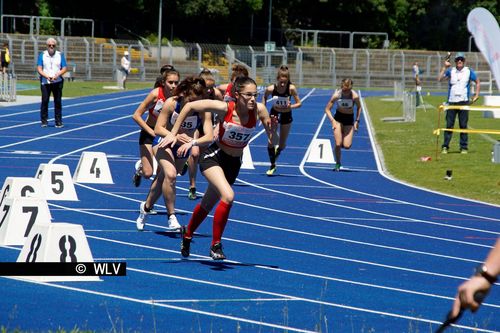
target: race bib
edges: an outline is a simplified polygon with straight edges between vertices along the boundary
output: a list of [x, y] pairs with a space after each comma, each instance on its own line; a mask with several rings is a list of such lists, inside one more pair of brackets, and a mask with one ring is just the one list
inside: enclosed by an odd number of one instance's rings
[[289, 103], [289, 99], [288, 97], [276, 96], [273, 98], [274, 102], [273, 105], [279, 107], [287, 107]]
[[224, 125], [225, 129], [224, 134], [222, 138], [222, 141], [229, 146], [241, 148], [246, 146], [250, 139], [254, 130], [254, 128], [243, 127], [237, 124], [227, 123]]

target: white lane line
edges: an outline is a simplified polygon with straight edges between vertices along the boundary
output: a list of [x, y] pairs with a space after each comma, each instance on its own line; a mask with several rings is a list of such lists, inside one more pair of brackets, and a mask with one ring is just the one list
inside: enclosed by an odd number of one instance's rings
[[[282, 214], [299, 216], [307, 218], [312, 218], [325, 221], [328, 221], [332, 223], [352, 226], [358, 228], [363, 228], [413, 236], [445, 241], [487, 248], [491, 248], [491, 246], [469, 242], [462, 241], [433, 236], [417, 233], [407, 232], [391, 229], [353, 223], [325, 218], [316, 217], [312, 217], [309, 215], [294, 213], [286, 211], [279, 211], [272, 209], [237, 201], [234, 202], [246, 206], [254, 207], [265, 210], [275, 211]], [[380, 213], [368, 210], [336, 204], [330, 202], [326, 202], [322, 200], [313, 199], [294, 194], [271, 189], [240, 180], [239, 181], [249, 186], [257, 188], [262, 190], [289, 196], [294, 198], [337, 207], [341, 208], [345, 208], [362, 212], [394, 218], [401, 218], [403, 222], [418, 222], [441, 225], [440, 224], [417, 219], [411, 219], [395, 215]], [[498, 232], [464, 227], [445, 224], [441, 226], [466, 230], [470, 230], [483, 233], [498, 235]]]
[[27, 143], [44, 139], [61, 135], [68, 133], [79, 131], [89, 128], [94, 127], [101, 126], [101, 125], [129, 118], [131, 118], [131, 116], [129, 115], [111, 119], [106, 121], [102, 121], [98, 123], [91, 124], [72, 129], [66, 130], [61, 131], [39, 137], [36, 137], [29, 139], [17, 142], [11, 143], [6, 145], [0, 146], [0, 149], [11, 147]]
[[[316, 332], [287, 326], [263, 322], [264, 321], [258, 321], [245, 318], [199, 310], [172, 305], [159, 303], [151, 303], [151, 301], [125, 296], [86, 289], [51, 283], [24, 280], [22, 279], [9, 277], [12, 279], [30, 283], [32, 283], [68, 290], [105, 297], [142, 304], [153, 305], [159, 307], [186, 312], [192, 313], [230, 320], [234, 321], [241, 322], [288, 331], [311, 333]], [[127, 271], [134, 271], [147, 274], [156, 275], [155, 273], [145, 271], [127, 267]]]
[[[441, 321], [432, 320], [419, 317], [415, 317], [358, 307], [324, 301], [292, 296], [284, 294], [254, 289], [235, 286], [221, 283], [184, 277], [141, 269], [135, 268], [128, 266], [126, 270], [144, 274], [157, 276], [218, 287], [233, 289], [246, 292], [257, 293], [278, 297], [285, 298], [295, 301], [301, 301], [308, 303], [366, 313], [395, 318], [434, 324], [439, 325]], [[291, 330], [295, 332], [312, 332], [305, 330], [252, 320], [245, 318], [238, 317], [220, 314], [188, 308], [181, 307], [168, 304], [158, 303], [152, 303], [148, 300], [146, 300], [85, 289], [50, 283], [34, 281], [29, 281], [17, 278], [8, 277], [8, 278], [30, 283], [32, 283], [90, 294], [150, 305], [176, 310], [194, 313], [248, 323], [256, 324], [269, 327]], [[454, 327], [473, 330], [476, 332], [496, 332], [484, 329], [453, 324]]]
[[[90, 101], [72, 104], [64, 104], [64, 110], [70, 109], [74, 107], [83, 106], [93, 104], [104, 103], [108, 103], [111, 101], [123, 101], [124, 98], [130, 98], [143, 97], [148, 94], [146, 93], [132, 95], [116, 97], [107, 99], [94, 100]], [[13, 117], [18, 117], [19, 115], [31, 113], [40, 113], [40, 107], [30, 110], [12, 113], [4, 114], [0, 115], [0, 118]], [[28, 125], [33, 123], [26, 123], [23, 125]]]
[[[344, 261], [385, 268], [415, 273], [463, 280], [467, 280], [467, 278], [444, 274], [407, 268], [398, 266], [388, 265], [372, 262], [343, 257], [327, 255], [313, 252], [294, 249], [246, 241], [225, 237], [223, 237], [224, 240], [255, 246], [278, 250], [288, 252], [297, 253], [335, 260]], [[152, 246], [141, 245], [134, 243], [95, 236], [87, 235], [88, 238], [126, 245], [173, 253], [178, 253], [178, 251], [163, 249]], [[348, 281], [351, 283], [357, 284], [356, 282], [349, 280], [341, 280], [328, 277], [287, 270], [276, 269], [265, 266], [255, 265], [257, 267], [300, 275], [313, 276], [323, 279], [331, 279], [337, 281]], [[130, 223], [135, 223], [135, 221], [109, 216], [102, 214], [93, 213], [72, 208], [67, 208], [70, 210], [111, 219], [118, 220]], [[363, 284], [377, 288], [394, 290], [406, 292], [410, 292], [382, 286], [367, 284]], [[163, 226], [153, 225], [161, 229], [168, 229]], [[204, 258], [209, 258], [204, 256], [198, 256]], [[58, 207], [64, 208], [62, 205]], [[419, 292], [411, 292], [415, 293]]]
[[[378, 145], [372, 130], [373, 126], [371, 125], [370, 114], [362, 95], [360, 91], [360, 99], [362, 104], [363, 112], [368, 116], [364, 116], [364, 121], [366, 122], [367, 130], [369, 135], [373, 153], [375, 158], [376, 165], [380, 175], [389, 180], [407, 187], [415, 188], [427, 192], [437, 194], [441, 196], [449, 197], [465, 201], [477, 203], [490, 206], [497, 208], [500, 208], [500, 205], [497, 205], [472, 199], [460, 197], [425, 188], [419, 186], [404, 182], [393, 177], [389, 175], [385, 167], [383, 159], [383, 155], [381, 149]], [[467, 216], [469, 214], [461, 213]], [[430, 207], [431, 210], [435, 207]], [[443, 210], [446, 212], [448, 210]]]
[[[109, 139], [95, 144], [86, 146], [67, 153], [60, 155], [57, 156], [53, 158], [49, 161], [49, 165], [60, 159], [67, 156], [72, 155], [78, 152], [82, 151], [102, 145], [124, 138], [131, 135], [136, 134], [140, 132], [140, 130], [136, 130], [136, 131], [131, 132], [115, 137]], [[122, 119], [124, 118], [120, 118], [118, 119]], [[130, 116], [125, 116], [128, 117]]]
[[[414, 237], [419, 237], [442, 241], [487, 248], [491, 248], [491, 246], [469, 242], [434, 236], [431, 236], [412, 232], [408, 232], [374, 226], [362, 225], [358, 223], [353, 223], [322, 217], [317, 217], [309, 215], [290, 212], [288, 211], [283, 211], [258, 205], [251, 204], [235, 200], [234, 203], [237, 204], [267, 211], [271, 211], [274, 213], [293, 216], [339, 224], [351, 226], [358, 228], [363, 228], [385, 232], [389, 232]], [[130, 198], [94, 188], [87, 185], [76, 183], [78, 186], [107, 195], [126, 200], [137, 202], [143, 202], [140, 200]], [[287, 195], [307, 201], [308, 200], [323, 203], [324, 202], [295, 195], [289, 194], [288, 193], [264, 188], [265, 190]], [[190, 211], [182, 211], [184, 212], [191, 213]], [[249, 185], [254, 186], [253, 184], [248, 183]], [[163, 206], [158, 205], [159, 207], [164, 208]], [[257, 188], [261, 188], [260, 186], [256, 186]], [[330, 204], [329, 202], [324, 204]], [[235, 219], [229, 219], [232, 221]], [[413, 222], [410, 219], [409, 222]]]

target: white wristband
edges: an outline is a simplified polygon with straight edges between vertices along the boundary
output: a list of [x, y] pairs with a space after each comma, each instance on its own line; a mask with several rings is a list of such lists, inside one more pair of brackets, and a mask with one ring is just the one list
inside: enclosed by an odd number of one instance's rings
[[192, 147], [197, 146], [197, 142], [194, 138], [191, 142], [192, 143]]

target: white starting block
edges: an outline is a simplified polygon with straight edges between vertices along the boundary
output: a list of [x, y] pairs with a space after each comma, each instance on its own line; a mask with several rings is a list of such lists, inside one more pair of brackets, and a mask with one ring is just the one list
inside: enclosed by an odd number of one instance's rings
[[45, 199], [40, 180], [36, 178], [28, 177], [7, 177], [4, 182], [1, 193], [0, 201], [8, 197], [10, 198], [15, 197], [28, 197]]
[[0, 214], [6, 210], [3, 208], [5, 198], [23, 198], [25, 197], [42, 199], [44, 201], [46, 200], [43, 192], [42, 187], [40, 180], [36, 178], [26, 177], [7, 177], [4, 182], [1, 193], [0, 202]]
[[[82, 226], [77, 224], [63, 223], [52, 223], [48, 225], [37, 225], [33, 227], [25, 243], [16, 262], [94, 262], [93, 258]], [[26, 276], [22, 278], [39, 281], [100, 281], [99, 276]]]
[[35, 225], [49, 225], [51, 222], [51, 218], [48, 206], [46, 200], [38, 198], [18, 197], [20, 198], [6, 198], [3, 200], [2, 209], [0, 212], [0, 245], [23, 245], [30, 232]]
[[309, 149], [309, 153], [306, 162], [317, 163], [323, 163], [334, 164], [335, 160], [330, 139], [314, 139], [311, 144]]
[[78, 201], [78, 199], [73, 181], [72, 180], [69, 168], [67, 165], [59, 164], [50, 164], [41, 163], [36, 173], [36, 178], [40, 179], [43, 191], [47, 200], [55, 200]]
[[248, 145], [244, 148], [243, 152], [241, 169], [255, 169], [252, 158], [249, 146]]
[[110, 170], [106, 154], [102, 152], [82, 152], [80, 159], [73, 177], [73, 181], [77, 183], [111, 184], [113, 184], [113, 181]]

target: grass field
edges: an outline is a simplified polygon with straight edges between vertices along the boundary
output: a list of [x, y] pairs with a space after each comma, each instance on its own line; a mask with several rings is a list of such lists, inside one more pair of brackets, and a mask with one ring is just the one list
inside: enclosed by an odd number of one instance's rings
[[[450, 147], [450, 153], [446, 155], [436, 154], [436, 137], [432, 132], [437, 126], [438, 113], [437, 108], [445, 100], [444, 96], [424, 96], [425, 103], [434, 106], [425, 108], [417, 108], [417, 122], [409, 123], [384, 122], [380, 119], [387, 117], [402, 116], [402, 102], [386, 101], [379, 97], [370, 97], [365, 99], [374, 129], [377, 142], [382, 150], [387, 171], [394, 177], [405, 182], [441, 192], [500, 205], [500, 164], [492, 163], [492, 148], [495, 141], [500, 140], [500, 136], [481, 134], [469, 134], [469, 154], [463, 155], [459, 153], [458, 144], [458, 134], [454, 134]], [[116, 82], [99, 82], [76, 81], [65, 83], [63, 95], [67, 97], [74, 97], [108, 93], [112, 91], [102, 87], [116, 85]], [[476, 129], [500, 129], [500, 119], [484, 118], [482, 112], [471, 110], [469, 120], [469, 127]], [[38, 81], [22, 81], [23, 86], [34, 89], [19, 90], [18, 94], [36, 96], [40, 94]], [[127, 82], [128, 90], [152, 88], [152, 82]], [[446, 170], [453, 170], [453, 177], [451, 181], [444, 180]], [[431, 156], [431, 161], [422, 162], [420, 157]], [[439, 148], [442, 143], [442, 132], [438, 141]], [[481, 106], [482, 98], [475, 104]], [[442, 114], [441, 125], [445, 119]]]
[[[469, 134], [469, 153], [465, 155], [459, 152], [458, 133], [454, 133], [450, 146], [450, 153], [442, 156], [440, 149], [443, 139], [443, 134], [439, 135], [436, 148], [436, 137], [432, 131], [437, 128], [438, 116], [438, 106], [444, 101], [445, 96], [424, 96], [425, 103], [434, 107], [427, 107], [427, 112], [422, 108], [417, 108], [416, 122], [408, 123], [384, 122], [381, 118], [402, 116], [402, 102], [385, 101], [381, 98], [370, 97], [365, 99], [374, 129], [376, 139], [383, 153], [386, 168], [392, 176], [405, 182], [441, 192], [500, 205], [500, 164], [492, 162], [492, 151], [494, 143], [500, 139], [499, 135], [485, 134]], [[484, 118], [482, 111], [469, 111], [469, 128], [480, 129], [500, 129], [500, 119]], [[452, 170], [453, 178], [449, 181], [444, 179], [447, 170]], [[423, 162], [421, 157], [431, 157], [431, 161]], [[441, 127], [444, 127], [444, 114], [441, 114]], [[481, 99], [474, 105], [481, 105]], [[458, 128], [458, 119], [455, 127]], [[438, 147], [439, 153], [435, 154]]]

